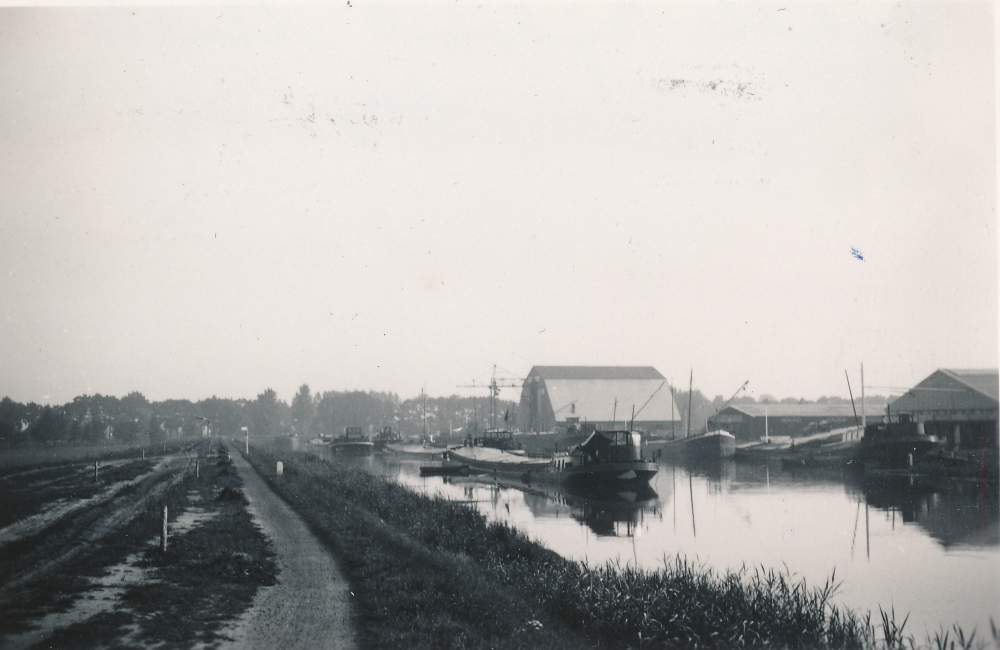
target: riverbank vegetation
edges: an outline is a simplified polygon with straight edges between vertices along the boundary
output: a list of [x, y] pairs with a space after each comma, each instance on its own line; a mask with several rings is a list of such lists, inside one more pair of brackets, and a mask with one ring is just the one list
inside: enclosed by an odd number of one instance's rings
[[[322, 461], [308, 454], [283, 452], [280, 458], [264, 448], [252, 448], [249, 460], [331, 549], [342, 564], [355, 596], [355, 614], [363, 646], [374, 648], [445, 647], [478, 648], [550, 647], [785, 648], [879, 648], [921, 646], [901, 633], [906, 626], [887, 616], [877, 631], [870, 618], [831, 604], [836, 585], [833, 575], [824, 585], [811, 586], [766, 569], [746, 569], [721, 575], [677, 557], [655, 571], [613, 565], [594, 569], [559, 557], [503, 523], [488, 523], [485, 517], [466, 505], [420, 495], [382, 478]], [[284, 475], [273, 472], [277, 459], [284, 462]], [[957, 633], [937, 640], [956, 641]]]

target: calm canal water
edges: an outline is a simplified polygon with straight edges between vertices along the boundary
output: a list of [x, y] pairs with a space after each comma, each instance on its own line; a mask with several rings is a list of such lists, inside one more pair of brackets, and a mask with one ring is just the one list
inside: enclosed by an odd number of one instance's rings
[[968, 632], [978, 627], [978, 638], [989, 637], [990, 617], [1000, 626], [1000, 521], [997, 489], [968, 481], [900, 477], [860, 478], [813, 470], [784, 470], [780, 465], [727, 462], [709, 468], [661, 465], [648, 494], [638, 494], [632, 502], [622, 498], [587, 499], [548, 485], [506, 487], [484, 480], [419, 476], [420, 461], [380, 455], [350, 461], [423, 493], [471, 503], [490, 519], [506, 522], [563, 556], [597, 566], [609, 561], [655, 568], [679, 554], [718, 570], [760, 567], [786, 572], [813, 585], [821, 585], [835, 572], [841, 587], [834, 601], [858, 611], [873, 611], [873, 621], [879, 620], [878, 608], [895, 610], [898, 623], [909, 613], [906, 631], [922, 640], [924, 634], [958, 623]]

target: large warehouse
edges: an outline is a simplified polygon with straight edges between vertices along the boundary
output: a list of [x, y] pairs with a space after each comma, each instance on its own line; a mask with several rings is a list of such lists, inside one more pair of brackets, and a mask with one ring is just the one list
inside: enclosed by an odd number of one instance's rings
[[889, 414], [893, 421], [915, 421], [924, 433], [937, 436], [947, 441], [953, 446], [965, 448], [998, 447], [998, 408], [1000, 393], [997, 369], [973, 370], [939, 369], [889, 404]]
[[531, 370], [523, 385], [518, 411], [518, 426], [528, 431], [540, 432], [561, 430], [576, 424], [593, 426], [600, 429], [621, 428], [631, 417], [633, 406], [635, 410], [635, 428], [649, 433], [658, 432], [662, 434], [671, 430], [672, 423], [681, 420], [665, 377], [652, 367], [588, 366], [535, 366]]

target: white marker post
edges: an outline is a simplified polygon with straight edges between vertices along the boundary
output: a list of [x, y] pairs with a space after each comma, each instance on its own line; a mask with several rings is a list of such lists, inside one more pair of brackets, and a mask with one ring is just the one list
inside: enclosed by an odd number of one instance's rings
[[162, 508], [162, 513], [160, 539], [160, 548], [161, 552], [166, 552], [168, 536], [168, 507], [165, 503]]
[[246, 439], [246, 445], [245, 449], [247, 456], [249, 452], [249, 436], [248, 427], [244, 426], [245, 427], [241, 427], [242, 431], [245, 433]]

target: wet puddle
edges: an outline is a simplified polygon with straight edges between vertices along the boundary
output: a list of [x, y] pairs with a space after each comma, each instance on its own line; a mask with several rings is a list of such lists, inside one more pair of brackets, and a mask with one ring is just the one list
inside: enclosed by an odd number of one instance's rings
[[[34, 629], [20, 634], [0, 638], [0, 644], [4, 649], [16, 650], [30, 647], [52, 635], [55, 631], [87, 620], [98, 615], [114, 611], [128, 588], [151, 582], [148, 569], [138, 566], [143, 553], [129, 554], [123, 563], [106, 568], [106, 575], [91, 579], [93, 587], [79, 596], [68, 611], [50, 613], [38, 620]], [[170, 536], [184, 534], [214, 518], [217, 514], [196, 506], [190, 507], [170, 524]], [[146, 546], [154, 548], [159, 545], [159, 537], [154, 537], [147, 541]], [[192, 503], [202, 500], [199, 495], [193, 494], [189, 496]]]

